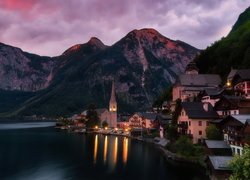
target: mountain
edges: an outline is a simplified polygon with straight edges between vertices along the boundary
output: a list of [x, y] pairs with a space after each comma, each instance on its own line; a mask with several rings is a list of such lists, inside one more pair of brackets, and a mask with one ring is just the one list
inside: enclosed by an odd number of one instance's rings
[[239, 17], [237, 21], [234, 25], [230, 33], [224, 38], [216, 42], [209, 47], [202, 51], [199, 56], [195, 60], [197, 65], [202, 73], [215, 73], [220, 74], [223, 78], [230, 72], [231, 68], [250, 68], [250, 7], [248, 7]]
[[79, 112], [85, 108], [91, 103], [95, 103], [99, 107], [108, 107], [111, 89], [111, 83], [114, 79], [118, 104], [118, 111], [123, 112], [136, 111], [148, 109], [152, 104], [153, 100], [167, 87], [174, 82], [176, 77], [183, 72], [187, 64], [195, 57], [199, 50], [181, 41], [175, 41], [165, 37], [153, 29], [142, 29], [140, 30], [134, 30], [129, 33], [123, 38], [112, 46], [106, 46], [98, 38], [92, 38], [86, 43], [73, 46], [67, 50], [60, 56], [52, 58], [51, 62], [56, 62], [56, 66], [51, 72], [55, 72], [49, 86], [28, 100], [12, 113], [12, 115], [29, 115], [33, 114], [53, 116], [66, 115]]
[[42, 57], [37, 55], [24, 52], [21, 49], [0, 43], [0, 82], [0, 89], [7, 90], [33, 91], [37, 91], [48, 87], [52, 79], [53, 70], [57, 63], [49, 57]]

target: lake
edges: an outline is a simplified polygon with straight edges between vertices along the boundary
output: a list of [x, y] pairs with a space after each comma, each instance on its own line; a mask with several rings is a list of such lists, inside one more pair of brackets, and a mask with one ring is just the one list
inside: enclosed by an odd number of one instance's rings
[[141, 142], [124, 137], [120, 137], [101, 135], [90, 135], [69, 133], [49, 127], [55, 124], [51, 123], [32, 123], [28, 124], [24, 123], [0, 124], [0, 179], [13, 180], [23, 179], [24, 180], [46, 180], [91, 179], [95, 180], [100, 179], [119, 179], [123, 180], [144, 179], [154, 180], [167, 179], [203, 179], [205, 178], [200, 171], [194, 168], [178, 165], [168, 164], [161, 155], [160, 151], [152, 145]]

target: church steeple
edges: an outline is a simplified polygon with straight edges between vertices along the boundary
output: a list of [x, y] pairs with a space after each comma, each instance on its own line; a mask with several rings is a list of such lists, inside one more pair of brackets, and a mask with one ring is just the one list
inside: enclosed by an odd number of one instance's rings
[[109, 111], [112, 112], [117, 112], [117, 105], [115, 93], [114, 80], [112, 83], [112, 87], [111, 96], [109, 104]]

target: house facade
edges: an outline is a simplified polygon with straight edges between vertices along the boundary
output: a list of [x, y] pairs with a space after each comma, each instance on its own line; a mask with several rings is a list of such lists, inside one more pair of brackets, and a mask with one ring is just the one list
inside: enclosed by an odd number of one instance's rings
[[136, 113], [132, 115], [129, 119], [129, 125], [131, 129], [138, 129], [147, 128], [145, 129], [153, 128], [154, 126], [154, 121], [156, 120], [157, 116], [157, 114], [155, 113]]
[[209, 121], [216, 119], [219, 117], [218, 115], [213, 109], [212, 105], [208, 103], [196, 102], [182, 102], [181, 105], [182, 108], [177, 121], [178, 125], [178, 133], [182, 135], [187, 135], [192, 138], [193, 143], [197, 143], [202, 142], [205, 138], [206, 140], [206, 133], [205, 131], [208, 125], [209, 125]]
[[213, 89], [218, 88], [221, 84], [221, 79], [219, 75], [213, 74], [198, 74], [198, 70], [192, 61], [192, 65], [189, 64], [186, 69], [185, 74], [180, 75], [176, 81], [173, 87], [172, 93], [173, 97], [172, 100], [175, 101], [180, 98], [182, 102], [187, 101], [192, 101], [199, 93], [205, 89]]
[[246, 99], [245, 97], [237, 96], [233, 96], [223, 95], [220, 99], [220, 100], [216, 102], [214, 108], [221, 117], [225, 117], [229, 115], [246, 114], [250, 114], [250, 99]]
[[246, 145], [250, 145], [250, 114], [246, 114], [248, 115], [230, 115], [223, 119], [220, 123], [221, 128], [222, 128], [224, 139], [230, 146], [234, 154], [242, 155], [242, 151], [244, 146]]

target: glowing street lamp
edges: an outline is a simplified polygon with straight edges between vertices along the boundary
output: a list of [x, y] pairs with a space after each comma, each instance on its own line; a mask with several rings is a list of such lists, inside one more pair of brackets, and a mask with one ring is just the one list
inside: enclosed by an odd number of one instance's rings
[[95, 126], [95, 129], [98, 129], [98, 126]]

